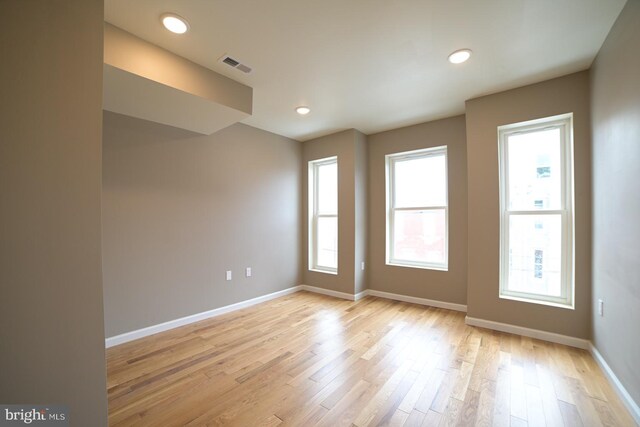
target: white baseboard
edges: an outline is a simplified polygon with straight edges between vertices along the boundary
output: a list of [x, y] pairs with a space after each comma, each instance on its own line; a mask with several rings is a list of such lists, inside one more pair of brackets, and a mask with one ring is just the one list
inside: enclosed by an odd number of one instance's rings
[[302, 290], [325, 295], [352, 301], [356, 301], [362, 293], [356, 295], [322, 288], [313, 286], [305, 285], [304, 284], [299, 286], [301, 291]]
[[369, 289], [362, 292], [368, 295], [394, 300], [429, 306], [463, 312], [467, 311], [467, 305], [446, 302], [416, 297]]
[[105, 339], [106, 348], [108, 348], [131, 341], [161, 332], [224, 314], [254, 305], [283, 296], [299, 291], [302, 286], [296, 286], [244, 301], [188, 316], [143, 328], [111, 337]]
[[355, 301], [357, 301], [369, 295], [369, 290], [365, 290], [358, 293], [355, 296]]
[[604, 358], [594, 345], [590, 343], [589, 349], [593, 357], [605, 374], [605, 375], [620, 398], [638, 425], [640, 425], [640, 406], [633, 399], [626, 389], [619, 380]]
[[467, 325], [480, 327], [499, 331], [538, 339], [587, 350], [590, 348], [590, 341], [587, 340], [555, 333], [539, 330], [503, 323], [466, 316], [465, 321]]

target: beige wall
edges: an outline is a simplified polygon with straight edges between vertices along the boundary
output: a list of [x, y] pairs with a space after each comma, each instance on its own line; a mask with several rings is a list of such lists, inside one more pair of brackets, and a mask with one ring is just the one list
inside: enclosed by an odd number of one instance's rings
[[104, 89], [103, 108], [108, 111], [183, 129], [206, 135], [210, 135], [250, 116], [252, 111], [252, 97], [253, 89], [146, 41], [134, 35], [105, 22], [104, 27], [104, 66], [103, 77]]
[[[468, 282], [468, 316], [500, 322], [582, 338], [589, 338], [589, 324], [591, 297], [590, 280], [590, 222], [590, 130], [589, 107], [589, 74], [585, 71], [552, 80], [467, 101], [466, 108], [468, 171], [468, 207], [469, 211], [468, 230], [469, 245]], [[497, 126], [556, 115], [574, 112], [575, 233], [575, 310], [545, 306], [499, 298], [499, 196]]]
[[251, 114], [253, 89], [249, 87], [168, 51], [110, 24], [104, 22], [104, 62], [112, 66], [191, 94]]
[[[593, 190], [593, 341], [636, 403], [640, 405], [640, 371], [637, 364], [640, 359], [640, 107], [640, 58], [637, 54], [640, 43], [640, 0], [629, 0], [601, 49], [592, 68]], [[604, 316], [600, 318], [597, 308], [598, 299], [604, 299]]]
[[[376, 290], [466, 305], [467, 257], [467, 194], [465, 120], [464, 115], [375, 134], [368, 137], [369, 161], [369, 287]], [[449, 271], [441, 271], [386, 265], [385, 247], [386, 231], [386, 220], [385, 155], [400, 152], [432, 147], [447, 145], [448, 153], [449, 215]]]
[[[301, 143], [238, 123], [210, 136], [202, 136], [174, 128], [111, 113], [104, 114], [103, 191], [104, 283], [106, 335], [111, 336], [260, 296], [299, 284], [300, 230], [300, 169]], [[225, 281], [225, 270], [233, 270], [233, 281]], [[253, 277], [245, 278], [245, 267], [253, 268]]]
[[13, 0], [0, 2], [0, 51], [3, 55], [0, 72], [0, 280], [0, 402], [19, 404], [60, 404], [69, 406], [71, 423], [75, 426], [107, 426], [107, 414], [102, 296], [100, 207], [101, 153], [102, 45], [103, 2], [99, 0], [73, 0], [58, 2]]
[[[363, 147], [365, 136], [356, 130], [351, 129], [308, 141], [303, 143], [303, 160], [301, 166], [303, 177], [303, 189], [302, 193], [303, 207], [303, 257], [302, 264], [304, 284], [350, 294], [354, 294], [357, 288], [362, 288], [363, 278], [359, 276], [356, 286], [356, 267], [365, 259], [357, 259], [358, 255], [363, 257], [362, 240], [367, 238], [358, 234], [358, 230], [362, 230], [362, 226], [356, 227], [356, 220], [362, 216], [360, 209], [363, 197], [362, 188], [356, 189], [356, 180], [361, 184], [362, 178], [361, 160], [356, 160], [357, 154], [366, 155], [366, 147]], [[308, 161], [337, 156], [338, 160], [338, 275], [323, 273], [309, 270], [308, 232]], [[359, 249], [356, 254], [356, 241]]]

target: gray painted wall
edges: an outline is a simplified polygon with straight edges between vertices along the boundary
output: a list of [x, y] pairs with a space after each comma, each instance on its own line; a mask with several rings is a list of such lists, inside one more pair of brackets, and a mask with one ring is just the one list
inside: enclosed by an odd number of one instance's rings
[[[405, 295], [466, 305], [467, 287], [467, 166], [465, 123], [464, 115], [450, 118], [375, 134], [368, 137], [369, 163], [369, 287], [372, 289]], [[385, 265], [386, 220], [385, 155], [400, 152], [432, 147], [447, 145], [448, 154], [449, 212], [449, 271], [441, 271]]]
[[[587, 70], [559, 78], [467, 101], [466, 106], [468, 173], [469, 246], [468, 281], [468, 315], [472, 317], [552, 332], [588, 340], [590, 334], [591, 290], [591, 239], [590, 130], [589, 75]], [[552, 116], [573, 112], [574, 127], [575, 225], [575, 310], [554, 307], [499, 298], [499, 195], [497, 126]]]
[[[104, 114], [103, 195], [103, 233], [105, 313], [106, 335], [111, 336], [242, 301], [300, 284], [300, 169], [301, 143], [241, 124], [236, 124], [207, 137], [158, 124], [111, 113]], [[233, 281], [225, 281], [225, 270], [233, 270]], [[245, 278], [245, 267], [253, 268], [253, 277]]]
[[[629, 0], [598, 54], [591, 73], [593, 149], [593, 314], [592, 319], [594, 343], [635, 401], [640, 405], [640, 371], [637, 364], [640, 359], [640, 114], [640, 58], [637, 54], [640, 43], [640, 0]], [[604, 299], [604, 317], [599, 316], [597, 306], [598, 299]]]
[[13, 0], [0, 2], [0, 51], [3, 55], [0, 72], [0, 232], [0, 403], [62, 404], [70, 407], [71, 426], [107, 426], [107, 415], [101, 263], [101, 229], [100, 225], [103, 5], [102, 0], [73, 0], [58, 2]]

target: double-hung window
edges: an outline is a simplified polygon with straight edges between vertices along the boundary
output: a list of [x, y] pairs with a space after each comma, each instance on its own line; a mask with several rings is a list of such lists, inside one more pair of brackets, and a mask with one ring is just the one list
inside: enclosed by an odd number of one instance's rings
[[444, 270], [448, 270], [448, 200], [447, 177], [447, 146], [386, 155], [387, 199], [387, 237], [386, 260], [388, 265]]
[[332, 157], [309, 162], [309, 176], [308, 180], [309, 186], [309, 269], [322, 272], [337, 274], [338, 264], [338, 170], [337, 157]]
[[574, 271], [573, 206], [573, 163], [572, 114], [498, 127], [500, 170], [501, 241], [500, 246], [500, 297], [530, 302], [573, 308], [574, 300], [573, 275]]

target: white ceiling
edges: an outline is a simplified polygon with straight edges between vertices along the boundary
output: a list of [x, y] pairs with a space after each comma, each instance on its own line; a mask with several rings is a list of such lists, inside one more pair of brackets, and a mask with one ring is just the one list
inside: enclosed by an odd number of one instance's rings
[[[354, 127], [367, 134], [464, 113], [464, 100], [587, 69], [591, 63], [626, 0], [135, 0], [105, 0], [105, 20], [138, 36], [254, 88], [254, 115], [242, 121], [249, 125], [299, 140], [304, 140]], [[159, 16], [166, 12], [178, 13], [189, 21], [190, 31], [183, 35], [171, 34], [162, 27]], [[447, 61], [448, 53], [461, 48], [470, 48], [475, 53], [467, 63], [455, 66]], [[254, 68], [248, 75], [217, 61], [225, 53]], [[299, 116], [293, 109], [300, 105], [308, 105], [313, 110], [308, 116]]]

